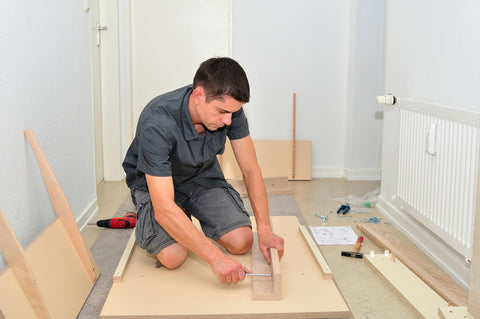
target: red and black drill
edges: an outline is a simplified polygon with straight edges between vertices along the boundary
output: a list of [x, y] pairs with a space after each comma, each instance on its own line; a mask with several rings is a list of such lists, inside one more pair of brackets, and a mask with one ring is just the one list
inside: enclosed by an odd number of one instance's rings
[[136, 223], [136, 213], [132, 212], [129, 212], [122, 217], [120, 217], [107, 219], [96, 221], [96, 225], [100, 227], [111, 228], [131, 228], [135, 227]]

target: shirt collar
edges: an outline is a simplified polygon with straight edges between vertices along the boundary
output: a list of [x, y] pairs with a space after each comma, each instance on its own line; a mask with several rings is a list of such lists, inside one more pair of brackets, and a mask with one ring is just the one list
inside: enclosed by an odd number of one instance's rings
[[196, 139], [199, 137], [194, 127], [189, 110], [188, 104], [189, 98], [193, 90], [191, 85], [187, 86], [187, 91], [184, 97], [181, 108], [182, 108], [181, 115], [182, 113], [182, 120], [184, 137], [186, 141], [188, 141]]

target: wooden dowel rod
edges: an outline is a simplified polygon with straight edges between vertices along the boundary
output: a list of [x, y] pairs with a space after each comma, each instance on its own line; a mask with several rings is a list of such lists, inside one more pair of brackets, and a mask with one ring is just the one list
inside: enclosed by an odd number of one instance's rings
[[296, 93], [293, 93], [293, 121], [292, 140], [292, 179], [295, 179], [295, 174], [296, 166], [295, 162], [296, 152]]

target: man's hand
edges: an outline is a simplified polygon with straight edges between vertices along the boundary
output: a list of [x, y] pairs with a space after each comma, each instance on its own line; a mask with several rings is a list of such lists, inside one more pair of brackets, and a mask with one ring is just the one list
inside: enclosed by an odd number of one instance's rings
[[235, 284], [245, 279], [245, 272], [249, 273], [250, 271], [246, 268], [240, 263], [234, 259], [223, 254], [221, 254], [211, 262], [211, 267], [222, 283], [232, 284], [231, 283]]
[[284, 253], [284, 241], [283, 239], [272, 232], [258, 232], [258, 236], [259, 248], [267, 262], [270, 264], [270, 256], [268, 252], [269, 248], [274, 248], [278, 249], [279, 259], [281, 259]]

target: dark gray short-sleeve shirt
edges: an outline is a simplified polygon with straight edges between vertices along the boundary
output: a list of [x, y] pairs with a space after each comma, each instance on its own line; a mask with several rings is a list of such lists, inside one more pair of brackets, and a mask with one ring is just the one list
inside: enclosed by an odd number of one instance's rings
[[225, 126], [215, 131], [206, 131], [205, 136], [197, 133], [192, 123], [188, 107], [188, 100], [193, 88], [190, 85], [156, 97], [145, 107], [139, 118], [135, 137], [128, 150], [122, 166], [125, 170], [127, 185], [139, 189], [148, 190], [145, 175], [160, 176], [172, 176], [175, 188], [179, 188], [196, 183], [206, 187], [217, 187], [227, 185], [216, 156], [223, 153], [227, 136], [232, 140], [248, 136], [249, 132], [247, 120], [242, 108], [237, 112], [233, 113], [231, 125]]

